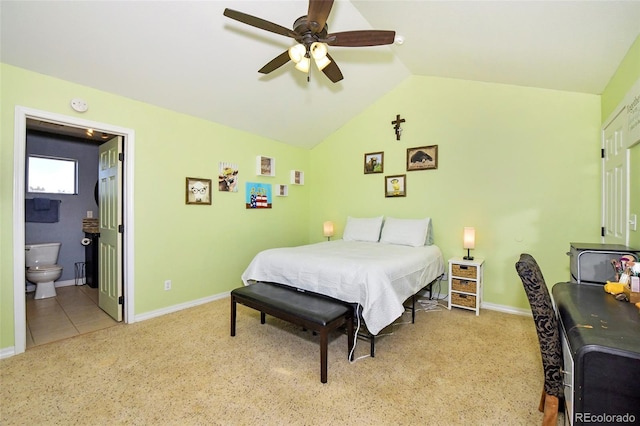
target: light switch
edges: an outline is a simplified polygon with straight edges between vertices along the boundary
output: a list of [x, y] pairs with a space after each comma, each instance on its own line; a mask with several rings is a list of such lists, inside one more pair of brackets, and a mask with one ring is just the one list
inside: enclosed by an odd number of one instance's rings
[[629, 223], [631, 232], [632, 231], [636, 231], [637, 229], [637, 215], [635, 214], [631, 214], [630, 216]]

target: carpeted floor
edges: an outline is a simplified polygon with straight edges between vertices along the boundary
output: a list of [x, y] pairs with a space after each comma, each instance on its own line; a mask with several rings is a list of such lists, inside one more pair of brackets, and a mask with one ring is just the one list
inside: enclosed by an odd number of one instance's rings
[[[483, 310], [478, 318], [472, 312], [455, 309], [417, 312], [416, 323], [388, 327], [377, 341], [375, 358], [366, 357], [349, 364], [347, 359], [345, 334], [335, 333], [329, 347], [328, 383], [320, 384], [318, 337], [268, 316], [266, 325], [260, 325], [259, 313], [243, 306], [238, 307], [237, 337], [229, 337], [229, 298], [131, 325], [122, 325], [30, 349], [23, 354], [0, 361], [0, 425], [48, 424], [109, 425], [117, 424], [218, 425], [340, 425], [351, 424], [374, 425], [540, 425], [543, 416], [537, 409], [543, 383], [541, 359], [532, 318]], [[358, 340], [355, 357], [368, 355], [369, 343]], [[398, 321], [411, 321], [408, 313]]]

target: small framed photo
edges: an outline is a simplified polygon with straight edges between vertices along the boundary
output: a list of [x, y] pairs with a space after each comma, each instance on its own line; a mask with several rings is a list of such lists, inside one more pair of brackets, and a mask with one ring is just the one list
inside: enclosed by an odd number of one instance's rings
[[385, 197], [406, 197], [406, 175], [395, 175], [393, 176], [385, 176]]
[[304, 185], [304, 172], [302, 171], [295, 170], [291, 170], [291, 174], [290, 183], [296, 185]]
[[381, 173], [383, 172], [384, 158], [384, 152], [377, 152], [373, 153], [368, 153], [364, 154], [364, 174]]
[[257, 172], [256, 172], [258, 176], [275, 176], [276, 172], [275, 171], [275, 159], [271, 157], [262, 156], [258, 156], [257, 159]]
[[432, 145], [430, 146], [416, 147], [407, 149], [407, 165], [406, 170], [409, 171], [437, 169], [438, 165], [438, 145]]
[[186, 204], [190, 204], [211, 205], [211, 186], [212, 180], [210, 179], [187, 177], [186, 180]]
[[288, 185], [284, 184], [280, 184], [278, 185], [277, 186], [277, 196], [285, 197], [288, 196]]

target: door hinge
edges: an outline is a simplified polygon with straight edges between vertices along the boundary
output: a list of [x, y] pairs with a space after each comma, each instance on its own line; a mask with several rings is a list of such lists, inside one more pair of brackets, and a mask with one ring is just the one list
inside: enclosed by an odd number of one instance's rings
[[118, 224], [118, 232], [120, 233], [124, 233], [124, 225], [120, 224], [119, 226]]
[[605, 237], [605, 227], [603, 227], [605, 226], [601, 227], [601, 236], [604, 237]]
[[120, 152], [118, 157], [119, 159], [119, 161], [123, 162], [124, 160], [124, 153]]
[[119, 304], [122, 305], [124, 304], [124, 296], [119, 296], [118, 301]]
[[601, 158], [604, 159], [605, 157], [605, 150], [603, 147], [601, 150]]

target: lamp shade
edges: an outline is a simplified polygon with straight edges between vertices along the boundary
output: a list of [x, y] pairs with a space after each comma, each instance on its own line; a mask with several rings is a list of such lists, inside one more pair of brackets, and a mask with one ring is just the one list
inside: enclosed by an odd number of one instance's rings
[[475, 247], [475, 228], [471, 227], [464, 227], [463, 238], [463, 248], [466, 249], [474, 249]]
[[334, 223], [331, 221], [327, 221], [323, 223], [323, 235], [326, 237], [330, 237], [334, 235]]
[[296, 44], [288, 49], [288, 53], [291, 60], [296, 64], [300, 62], [304, 57], [306, 53], [306, 49], [304, 45], [300, 44]]
[[310, 58], [305, 56], [295, 65], [295, 68], [305, 73], [309, 72], [310, 62]]

